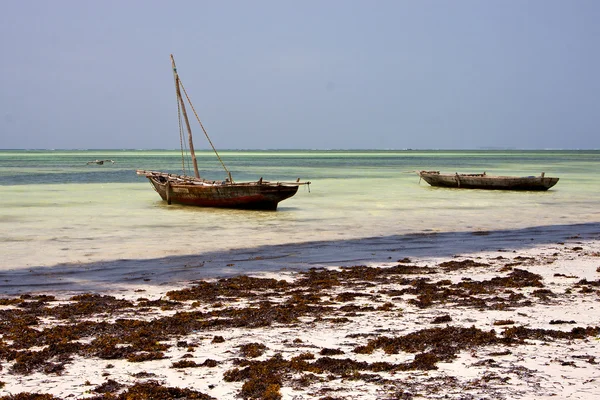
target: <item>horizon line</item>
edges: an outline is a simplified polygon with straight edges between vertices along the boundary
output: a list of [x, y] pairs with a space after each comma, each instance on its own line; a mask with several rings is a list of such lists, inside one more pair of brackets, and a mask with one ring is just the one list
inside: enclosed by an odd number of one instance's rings
[[[325, 149], [315, 148], [238, 148], [221, 149], [218, 151], [599, 151], [600, 148], [545, 148], [531, 149], [512, 147], [481, 147], [479, 148], [457, 148], [453, 149], [443, 148], [329, 148]], [[181, 151], [181, 149], [171, 148], [0, 148], [0, 151]], [[210, 149], [196, 149], [196, 152], [214, 152]]]

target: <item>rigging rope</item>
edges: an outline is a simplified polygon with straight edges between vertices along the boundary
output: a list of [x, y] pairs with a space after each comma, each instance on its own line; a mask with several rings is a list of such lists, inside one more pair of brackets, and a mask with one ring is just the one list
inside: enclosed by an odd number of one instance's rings
[[216, 155], [221, 164], [228, 175], [229, 181], [233, 183], [233, 180], [231, 174], [225, 165], [218, 153], [206, 131], [202, 123], [201, 122], [197, 113], [181, 81], [181, 77], [178, 78], [180, 87], [182, 88], [187, 100], [193, 111], [208, 141]]
[[[179, 101], [177, 101], [178, 113], [179, 132], [180, 136], [180, 145], [182, 161], [182, 171], [183, 175], [187, 175], [186, 163], [187, 147], [185, 144], [184, 139], [183, 127], [182, 124], [181, 109]], [[189, 166], [189, 160], [188, 162], [188, 168]]]

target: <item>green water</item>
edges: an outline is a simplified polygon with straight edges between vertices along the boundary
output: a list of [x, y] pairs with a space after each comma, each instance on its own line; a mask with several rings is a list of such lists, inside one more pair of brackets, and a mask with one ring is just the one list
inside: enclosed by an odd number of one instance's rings
[[[181, 154], [177, 151], [92, 150], [72, 151], [0, 151], [0, 269], [67, 263], [79, 264], [101, 260], [151, 258], [271, 244], [381, 236], [420, 232], [477, 231], [592, 222], [600, 222], [600, 177], [600, 151], [224, 151], [219, 153], [236, 181], [255, 180], [310, 180], [310, 190], [303, 188], [293, 197], [281, 203], [277, 212], [262, 212], [167, 206], [153, 190], [146, 179], [135, 174], [136, 168], [182, 173]], [[496, 175], [538, 176], [541, 172], [561, 179], [549, 192], [507, 192], [432, 188], [418, 179], [417, 170], [468, 173], [485, 172]], [[199, 173], [208, 179], [223, 179], [227, 176], [212, 152], [198, 152]], [[115, 163], [86, 165], [89, 160], [112, 159]]]

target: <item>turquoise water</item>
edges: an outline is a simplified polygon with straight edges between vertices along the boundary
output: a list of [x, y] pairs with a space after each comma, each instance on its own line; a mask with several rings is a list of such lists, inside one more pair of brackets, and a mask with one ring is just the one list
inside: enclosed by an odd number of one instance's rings
[[[181, 154], [177, 151], [16, 151], [0, 150], [0, 269], [85, 263], [99, 260], [143, 259], [267, 245], [311, 241], [349, 239], [415, 233], [462, 231], [483, 231], [592, 222], [600, 222], [600, 176], [600, 151], [224, 151], [219, 153], [236, 180], [310, 180], [310, 190], [302, 187], [294, 197], [281, 203], [277, 212], [225, 210], [166, 205], [154, 191], [146, 179], [135, 174], [136, 168], [182, 173]], [[433, 188], [418, 180], [417, 170], [468, 173], [485, 172], [496, 175], [538, 175], [542, 172], [561, 179], [549, 192], [506, 192]], [[213, 153], [199, 152], [198, 157], [200, 174], [209, 179], [224, 179], [226, 175]], [[86, 165], [87, 160], [112, 159], [115, 163]]]

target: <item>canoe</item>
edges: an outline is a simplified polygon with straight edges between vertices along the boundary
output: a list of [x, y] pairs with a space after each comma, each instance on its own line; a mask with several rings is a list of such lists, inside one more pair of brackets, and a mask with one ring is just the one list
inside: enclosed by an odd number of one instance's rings
[[429, 184], [438, 187], [469, 189], [502, 190], [533, 191], [546, 191], [552, 187], [558, 182], [559, 178], [553, 177], [547, 177], [543, 172], [538, 176], [527, 176], [523, 177], [507, 176], [499, 176], [489, 175], [485, 172], [481, 174], [444, 174], [437, 171], [420, 171], [419, 176]]

